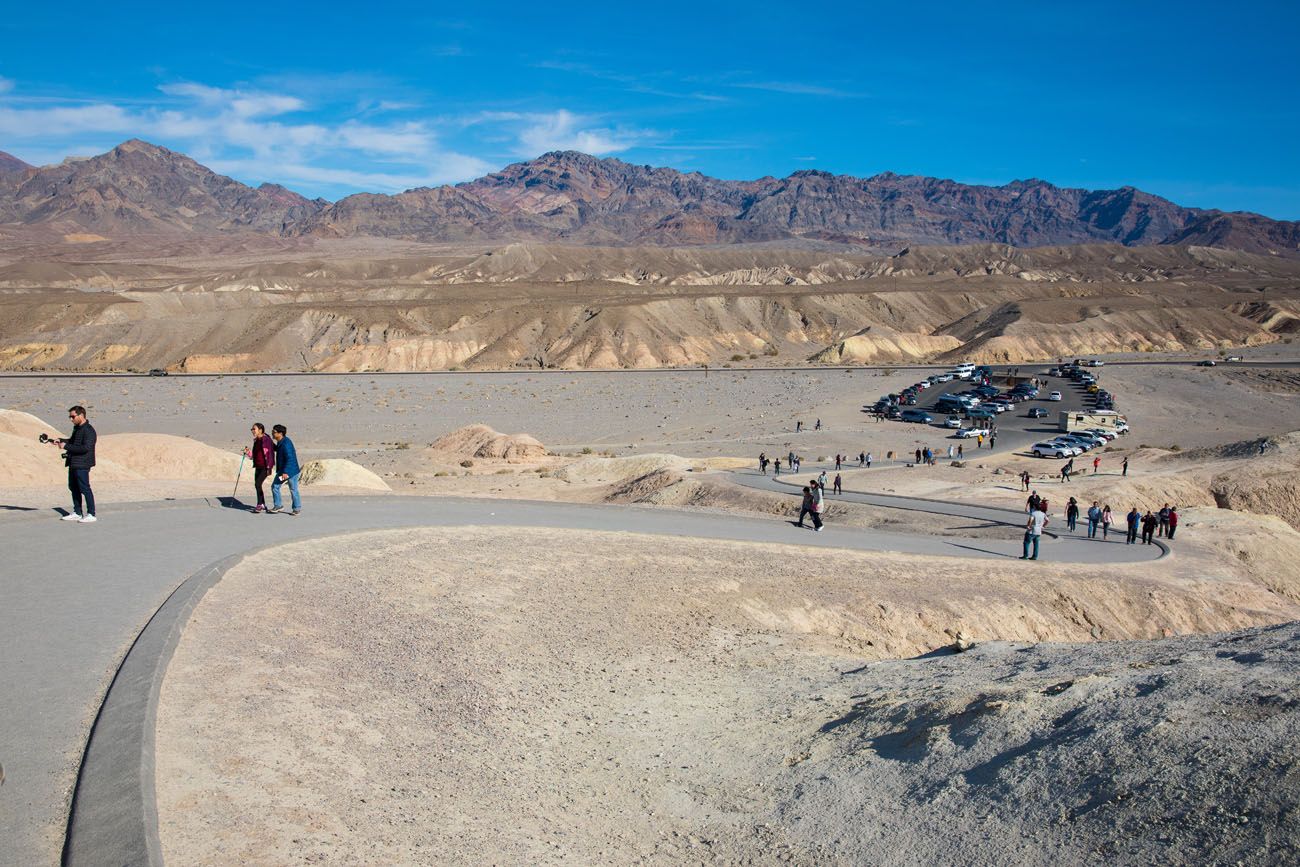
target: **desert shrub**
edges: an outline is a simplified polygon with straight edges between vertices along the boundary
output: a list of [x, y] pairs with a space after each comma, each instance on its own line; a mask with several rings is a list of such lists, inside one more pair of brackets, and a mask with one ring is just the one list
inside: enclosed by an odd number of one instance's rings
[[730, 357], [730, 361], [735, 362], [739, 362], [745, 360], [745, 356], [741, 354], [734, 354]]
[[763, 355], [770, 357], [776, 356], [780, 353], [775, 346], [768, 345], [763, 351]]
[[434, 477], [445, 477], [450, 474], [446, 471], [438, 471], [434, 473]]
[[394, 444], [395, 449], [400, 450], [409, 450], [411, 447], [411, 442], [399, 442]]
[[583, 447], [581, 451], [581, 455], [592, 455], [594, 450], [590, 447]]
[[465, 459], [460, 462], [460, 466], [464, 468], [470, 468], [474, 466], [474, 461], [471, 459]]

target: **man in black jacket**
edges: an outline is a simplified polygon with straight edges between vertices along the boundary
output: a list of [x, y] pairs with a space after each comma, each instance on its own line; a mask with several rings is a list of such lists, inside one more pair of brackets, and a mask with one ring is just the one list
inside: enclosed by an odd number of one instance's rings
[[68, 439], [53, 439], [48, 442], [64, 449], [65, 463], [68, 468], [68, 485], [73, 501], [73, 512], [63, 517], [64, 521], [78, 521], [82, 523], [92, 523], [96, 521], [95, 504], [89, 478], [90, 469], [95, 466], [96, 432], [87, 420], [85, 407], [78, 405], [69, 409], [69, 417], [74, 425], [74, 431]]

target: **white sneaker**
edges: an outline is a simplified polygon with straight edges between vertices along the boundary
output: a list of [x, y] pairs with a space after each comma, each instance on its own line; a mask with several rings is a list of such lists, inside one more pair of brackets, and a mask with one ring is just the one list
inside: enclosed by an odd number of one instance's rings
[[66, 521], [79, 521], [83, 518], [81, 515], [74, 512], [66, 515], [62, 516], [61, 520]]
[[97, 521], [96, 516], [88, 514], [80, 518], [80, 523], [92, 523]]

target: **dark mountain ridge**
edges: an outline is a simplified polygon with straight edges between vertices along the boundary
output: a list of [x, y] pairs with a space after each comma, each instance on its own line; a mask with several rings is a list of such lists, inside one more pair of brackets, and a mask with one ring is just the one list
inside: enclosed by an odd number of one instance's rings
[[217, 174], [186, 156], [135, 139], [97, 157], [36, 169], [0, 154], [0, 223], [95, 231], [100, 233], [248, 231], [275, 235], [374, 236], [422, 241], [527, 240], [598, 244], [696, 245], [808, 240], [884, 248], [908, 244], [1004, 243], [1019, 247], [1100, 242], [1201, 245], [1293, 256], [1300, 255], [1300, 224], [1249, 214], [1187, 208], [1132, 187], [1097, 191], [1060, 187], [1034, 178], [997, 186], [968, 185], [944, 179], [883, 173], [865, 179], [806, 169], [782, 178], [731, 181], [568, 151], [552, 152], [459, 185], [414, 189], [393, 195], [361, 193], [334, 202], [307, 199], [274, 183], [253, 188]]

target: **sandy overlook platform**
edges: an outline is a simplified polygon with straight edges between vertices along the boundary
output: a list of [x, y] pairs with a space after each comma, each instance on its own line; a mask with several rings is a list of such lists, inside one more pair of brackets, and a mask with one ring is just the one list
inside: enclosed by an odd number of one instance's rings
[[[469, 528], [360, 533], [295, 543], [245, 559], [208, 593], [188, 625], [163, 683], [157, 733], [159, 826], [168, 863], [215, 864], [244, 858], [514, 863], [791, 860], [797, 863], [907, 863], [916, 855], [950, 860], [976, 843], [990, 863], [1083, 862], [1090, 855], [1152, 856], [1166, 845], [1147, 835], [1117, 838], [1114, 830], [1175, 815], [1194, 794], [1191, 830], [1174, 830], [1174, 851], [1260, 856], [1293, 851], [1294, 841], [1259, 837], [1248, 823], [1278, 823], [1298, 802], [1274, 751], [1295, 740], [1300, 715], [1284, 710], [1294, 689], [1294, 628], [1246, 638], [1226, 654], [1263, 661], [1247, 679], [1224, 683], [1202, 666], [1218, 646], [1211, 638], [1073, 648], [997, 646], [952, 659], [874, 662], [926, 653], [943, 627], [1025, 642], [1156, 636], [1168, 630], [1210, 632], [1254, 623], [1278, 599], [1260, 588], [1152, 577], [1148, 566], [1115, 567], [1103, 578], [1049, 565], [1028, 582], [947, 559], [555, 529], [513, 529]], [[1206, 741], [1230, 744], [1213, 775], [1186, 758]], [[1194, 709], [1212, 693], [1223, 715], [1206, 720]], [[1236, 803], [1261, 780], [1273, 780], [1246, 807]], [[1106, 781], [1115, 760], [1124, 764], [1123, 779]], [[1126, 745], [1136, 727], [1151, 743]]]

